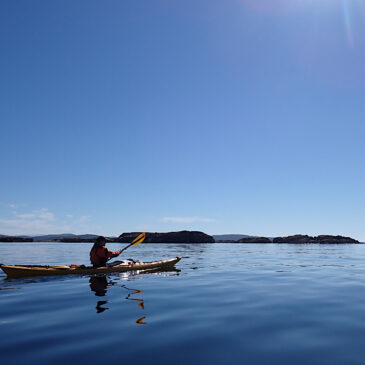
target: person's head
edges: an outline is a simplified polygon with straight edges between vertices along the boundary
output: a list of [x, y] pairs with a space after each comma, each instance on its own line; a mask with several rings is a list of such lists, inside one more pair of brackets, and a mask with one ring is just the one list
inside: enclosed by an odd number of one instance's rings
[[106, 238], [104, 236], [100, 236], [96, 239], [95, 243], [100, 246], [104, 246], [106, 242]]

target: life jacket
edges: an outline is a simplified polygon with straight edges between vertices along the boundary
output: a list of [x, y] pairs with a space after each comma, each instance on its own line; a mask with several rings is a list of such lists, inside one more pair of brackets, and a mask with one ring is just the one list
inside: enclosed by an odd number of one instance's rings
[[105, 266], [107, 262], [108, 258], [107, 256], [107, 252], [106, 251], [104, 257], [98, 256], [98, 252], [100, 249], [108, 250], [104, 247], [100, 246], [96, 244], [95, 243], [90, 252], [90, 259], [91, 263], [94, 267], [98, 267]]

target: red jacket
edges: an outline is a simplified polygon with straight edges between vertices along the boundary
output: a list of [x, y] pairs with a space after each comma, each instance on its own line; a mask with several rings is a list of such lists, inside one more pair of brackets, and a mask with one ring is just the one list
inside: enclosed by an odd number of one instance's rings
[[90, 252], [90, 259], [91, 263], [94, 267], [98, 267], [105, 266], [109, 258], [116, 257], [121, 253], [118, 251], [112, 252], [105, 247], [94, 244]]

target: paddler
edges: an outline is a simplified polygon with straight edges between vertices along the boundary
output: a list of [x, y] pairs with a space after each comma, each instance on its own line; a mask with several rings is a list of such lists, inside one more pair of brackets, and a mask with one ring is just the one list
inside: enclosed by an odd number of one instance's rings
[[107, 262], [110, 258], [113, 258], [118, 256], [121, 254], [122, 250], [120, 250], [113, 252], [109, 250], [105, 247], [106, 242], [106, 238], [102, 236], [99, 236], [96, 240], [90, 252], [90, 260], [93, 267], [99, 267], [106, 266]]

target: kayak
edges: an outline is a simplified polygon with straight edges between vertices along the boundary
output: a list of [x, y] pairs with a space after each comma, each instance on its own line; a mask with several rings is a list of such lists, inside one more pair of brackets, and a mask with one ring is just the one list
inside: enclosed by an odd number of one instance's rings
[[115, 265], [112, 264], [104, 267], [95, 268], [91, 266], [89, 267], [82, 265], [73, 265], [69, 266], [65, 265], [54, 265], [50, 266], [38, 265], [6, 265], [0, 264], [0, 268], [6, 273], [8, 277], [15, 278], [23, 277], [40, 276], [66, 275], [73, 274], [84, 274], [88, 275], [93, 274], [102, 274], [116, 272], [121, 272], [142, 270], [155, 269], [161, 269], [172, 268], [176, 263], [180, 261], [181, 257], [176, 257], [176, 258], [151, 262], [133, 261], [128, 260], [123, 263]]

